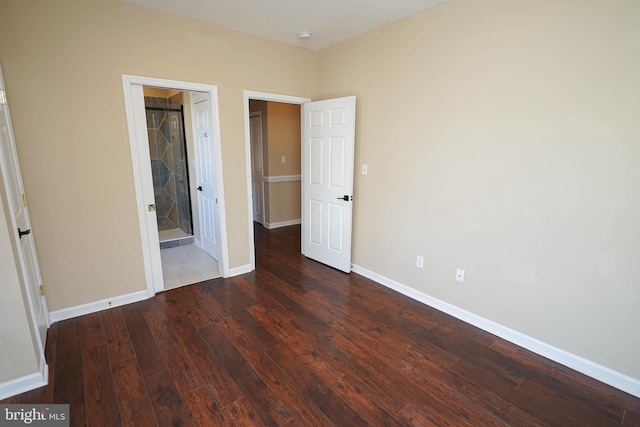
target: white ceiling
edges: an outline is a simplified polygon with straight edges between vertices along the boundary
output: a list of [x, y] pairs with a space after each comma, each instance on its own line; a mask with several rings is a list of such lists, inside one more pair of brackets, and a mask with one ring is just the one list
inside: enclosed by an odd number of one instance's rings
[[[399, 19], [409, 16], [444, 2], [445, 0], [265, 0], [122, 0], [135, 4], [217, 24], [233, 29], [279, 41], [316, 50], [324, 48]], [[312, 33], [312, 38], [308, 40], [300, 40], [297, 35], [301, 31], [308, 31]]]

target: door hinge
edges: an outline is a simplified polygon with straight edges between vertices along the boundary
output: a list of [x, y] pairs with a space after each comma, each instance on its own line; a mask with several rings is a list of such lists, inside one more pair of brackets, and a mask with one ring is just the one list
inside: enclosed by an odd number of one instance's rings
[[44, 286], [42, 283], [39, 287], [39, 290], [40, 296], [45, 296], [45, 293]]
[[2, 105], [6, 105], [7, 103], [7, 98], [5, 90], [0, 90], [0, 104]]
[[21, 198], [23, 206], [23, 207], [27, 207], [27, 203], [26, 196], [23, 192], [23, 194], [21, 194]]

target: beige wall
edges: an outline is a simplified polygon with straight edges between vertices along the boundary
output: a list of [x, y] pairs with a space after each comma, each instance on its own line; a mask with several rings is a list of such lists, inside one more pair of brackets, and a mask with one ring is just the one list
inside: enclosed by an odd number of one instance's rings
[[272, 226], [277, 226], [277, 223], [292, 221], [299, 221], [301, 218], [301, 183], [297, 181], [295, 182], [290, 182], [272, 183], [268, 184], [269, 215], [267, 223]]
[[[267, 102], [268, 154], [266, 160], [268, 164], [267, 169], [269, 176], [301, 175], [301, 164], [300, 160], [301, 152], [301, 119], [300, 106], [295, 104], [290, 104], [275, 102]], [[286, 156], [286, 164], [281, 162], [281, 156]]]
[[4, 195], [4, 184], [0, 172], [0, 255], [0, 323], [0, 383], [18, 378], [22, 376], [38, 372], [38, 364], [35, 356], [36, 352], [29, 326], [27, 306], [24, 298], [18, 271], [18, 261], [11, 241], [9, 213]]
[[173, 96], [183, 91], [180, 90], [168, 89], [161, 88], [149, 87], [145, 86], [143, 89], [143, 93], [145, 97], [149, 97], [168, 98]]
[[[151, 10], [119, 1], [50, 0], [7, 0], [0, 6], [4, 24], [0, 28], [0, 56], [12, 110], [13, 124], [27, 192], [29, 197], [35, 238], [50, 309], [56, 310], [145, 289], [141, 248], [121, 78], [121, 74], [128, 74], [188, 81], [218, 85], [230, 259], [231, 268], [249, 264], [244, 140], [243, 89], [310, 97], [314, 95], [316, 78], [316, 52], [256, 37], [198, 21]], [[261, 64], [261, 73], [255, 73], [255, 63]]]
[[[356, 175], [353, 262], [447, 302], [568, 351], [640, 379], [640, 268], [640, 237], [639, 232], [640, 204], [640, 2], [634, 0], [604, 1], [564, 0], [451, 0], [425, 12], [319, 52], [319, 97], [358, 95], [356, 163], [368, 163], [368, 176]], [[467, 270], [464, 285], [453, 281], [457, 266]], [[417, 254], [425, 256], [425, 269], [415, 268]]]

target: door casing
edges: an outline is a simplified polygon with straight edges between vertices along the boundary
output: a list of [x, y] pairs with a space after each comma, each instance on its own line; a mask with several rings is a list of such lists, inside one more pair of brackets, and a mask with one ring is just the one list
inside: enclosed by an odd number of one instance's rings
[[155, 212], [149, 210], [149, 205], [155, 205], [144, 103], [142, 87], [147, 86], [188, 91], [209, 92], [212, 104], [212, 122], [214, 126], [212, 142], [216, 155], [217, 164], [215, 166], [218, 185], [218, 205], [220, 221], [220, 262], [222, 277], [230, 276], [225, 206], [220, 129], [217, 86], [213, 85], [122, 74], [122, 78], [125, 106], [129, 136], [139, 224], [140, 228], [145, 276], [148, 296], [152, 296], [164, 289], [158, 232]]

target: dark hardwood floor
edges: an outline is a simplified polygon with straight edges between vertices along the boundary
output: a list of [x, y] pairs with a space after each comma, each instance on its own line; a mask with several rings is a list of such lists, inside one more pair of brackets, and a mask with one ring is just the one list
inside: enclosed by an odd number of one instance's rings
[[217, 279], [161, 293], [153, 299], [53, 324], [49, 331], [47, 347], [50, 385], [6, 400], [2, 403], [70, 403], [72, 426], [94, 425], [171, 426], [265, 425], [270, 426], [403, 426], [407, 425], [502, 426], [554, 425], [559, 426], [640, 426], [640, 400], [573, 371], [394, 292], [356, 274], [347, 275], [300, 256], [300, 226], [269, 231], [256, 226], [257, 267], [254, 272], [230, 279]]

